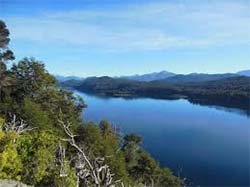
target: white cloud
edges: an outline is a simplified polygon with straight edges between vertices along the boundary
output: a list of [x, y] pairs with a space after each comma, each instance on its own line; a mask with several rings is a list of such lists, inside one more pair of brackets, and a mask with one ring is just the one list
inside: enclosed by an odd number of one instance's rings
[[170, 48], [204, 47], [216, 45], [239, 44], [244, 44], [248, 43], [250, 38], [249, 9], [249, 4], [239, 1], [234, 2], [228, 1], [212, 1], [208, 2], [192, 4], [184, 3], [153, 3], [141, 5], [132, 5], [126, 8], [99, 10], [76, 10], [65, 12], [48, 12], [35, 17], [7, 17], [6, 19], [11, 30], [13, 39], [23, 39], [41, 43], [48, 43], [52, 45], [56, 43], [65, 44], [77, 47], [88, 47], [94, 49], [112, 51], [149, 50], [162, 50]]

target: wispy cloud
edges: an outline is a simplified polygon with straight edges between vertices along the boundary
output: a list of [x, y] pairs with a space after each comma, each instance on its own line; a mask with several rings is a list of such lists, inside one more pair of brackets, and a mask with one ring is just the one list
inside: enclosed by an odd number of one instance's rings
[[32, 41], [32, 42], [53, 44], [57, 43], [79, 47], [90, 48], [99, 50], [112, 51], [151, 50], [164, 50], [170, 48], [178, 48], [205, 47], [217, 45], [240, 44], [249, 44], [250, 34], [249, 14], [250, 10], [248, 1], [211, 1], [207, 2], [206, 1], [194, 3], [150, 3], [142, 5], [131, 5], [125, 8], [110, 9], [100, 10], [95, 9], [66, 11], [62, 12], [44, 12], [43, 14], [33, 17], [20, 17], [9, 16], [5, 18], [12, 32], [13, 39], [22, 39]]

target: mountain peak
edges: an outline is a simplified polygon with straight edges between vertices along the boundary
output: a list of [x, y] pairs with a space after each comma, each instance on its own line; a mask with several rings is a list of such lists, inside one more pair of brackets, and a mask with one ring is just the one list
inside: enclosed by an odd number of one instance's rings
[[237, 72], [237, 74], [245, 76], [250, 76], [250, 69], [248, 70], [244, 70]]
[[150, 73], [141, 75], [124, 76], [120, 77], [123, 78], [133, 80], [139, 81], [143, 81], [147, 82], [156, 80], [163, 79], [176, 75], [175, 73], [174, 75], [174, 73], [163, 70], [164, 71]]

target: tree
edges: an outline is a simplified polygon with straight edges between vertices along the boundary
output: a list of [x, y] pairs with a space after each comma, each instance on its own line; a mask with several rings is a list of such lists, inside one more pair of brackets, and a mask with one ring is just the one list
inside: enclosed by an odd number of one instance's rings
[[31, 126], [39, 128], [36, 130], [49, 130], [53, 127], [49, 117], [46, 111], [43, 110], [40, 104], [34, 102], [27, 98], [25, 98], [22, 107], [19, 109], [21, 110], [22, 118], [27, 121], [30, 125]]
[[134, 133], [126, 135], [125, 134], [124, 141], [125, 146], [126, 145], [132, 143], [136, 144], [140, 144], [142, 142], [142, 138], [136, 134]]
[[130, 169], [130, 174], [131, 172], [132, 176], [138, 179], [146, 186], [154, 186], [154, 180], [153, 182], [154, 172], [155, 172], [157, 168], [157, 165], [154, 159], [147, 154], [148, 153], [143, 152], [139, 157], [139, 158], [136, 165]]
[[55, 88], [55, 82], [56, 84], [55, 78], [48, 73], [45, 69], [44, 64], [42, 64], [42, 62], [37, 61], [33, 58], [23, 58], [18, 64], [14, 64], [11, 70], [15, 77], [16, 81], [15, 89], [19, 92], [19, 99], [23, 99], [25, 95], [27, 97], [28, 96], [34, 99], [37, 97], [44, 91], [51, 87]]
[[111, 125], [108, 121], [104, 120], [103, 120], [99, 123], [99, 127], [103, 135], [105, 134], [109, 134], [113, 132], [112, 126]]
[[[0, 62], [4, 62], [8, 60], [14, 60], [14, 55], [12, 51], [8, 49], [8, 45], [10, 41], [9, 35], [10, 33], [8, 29], [7, 28], [6, 23], [5, 25], [4, 21], [0, 20]], [[2, 67], [4, 67], [3, 65]]]
[[7, 66], [6, 65], [7, 61], [12, 60], [14, 60], [14, 55], [12, 51], [8, 49], [8, 45], [10, 41], [9, 34], [10, 34], [8, 29], [7, 28], [5, 23], [1, 20], [0, 21], [0, 100], [1, 102], [4, 96], [3, 89], [3, 87], [7, 86], [11, 84], [11, 79], [7, 70]]
[[[0, 178], [15, 179], [31, 185], [39, 186], [72, 187], [77, 185], [81, 187], [92, 186], [128, 186], [155, 184], [155, 186], [174, 186], [179, 183], [169, 171], [163, 171], [155, 161], [142, 149], [140, 145], [142, 138], [135, 134], [126, 135], [123, 140], [109, 122], [105, 121], [101, 121], [99, 125], [92, 123], [86, 124], [82, 119], [82, 109], [86, 106], [82, 99], [75, 97], [73, 93], [68, 91], [63, 90], [57, 87], [55, 79], [45, 68], [44, 64], [32, 58], [25, 58], [12, 66], [8, 71], [6, 67], [6, 62], [12, 59], [13, 53], [7, 48], [9, 41], [9, 32], [4, 22], [0, 22], [0, 63], [2, 72], [0, 76], [4, 77], [0, 83], [0, 149]], [[58, 154], [58, 146], [61, 142], [67, 151], [59, 151], [62, 154]], [[17, 114], [12, 117], [8, 115], [10, 112]]]
[[139, 136], [133, 133], [131, 134], [125, 135], [124, 139], [124, 143], [122, 149], [124, 153], [125, 159], [127, 163], [127, 167], [129, 171], [133, 166], [137, 164], [137, 158], [140, 151], [141, 151], [140, 144], [142, 142], [142, 138]]
[[[80, 181], [80, 178], [86, 186], [94, 186], [98, 187], [102, 186], [107, 187], [115, 187], [119, 185], [123, 186], [123, 182], [120, 180], [114, 180], [114, 175], [111, 171], [110, 166], [105, 163], [105, 157], [97, 157], [92, 160], [87, 156], [86, 150], [82, 149], [79, 145], [77, 145], [75, 138], [76, 137], [71, 130], [71, 125], [70, 123], [66, 123], [60, 120], [59, 121], [59, 122], [62, 126], [68, 138], [63, 140], [69, 143], [71, 147], [75, 149], [77, 157], [75, 163], [76, 174], [79, 179], [77, 180]], [[77, 187], [80, 185], [78, 183]], [[61, 151], [64, 152], [66, 151]]]

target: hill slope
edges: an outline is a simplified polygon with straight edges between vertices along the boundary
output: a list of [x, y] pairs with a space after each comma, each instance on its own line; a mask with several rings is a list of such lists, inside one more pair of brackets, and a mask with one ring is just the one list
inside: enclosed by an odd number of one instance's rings
[[207, 103], [216, 104], [224, 106], [228, 106], [245, 109], [249, 110], [249, 105], [250, 97], [249, 99], [250, 85], [250, 78], [245, 76], [231, 77], [218, 80], [214, 80], [199, 82], [194, 82], [180, 83], [176, 84], [163, 81], [142, 82], [123, 79], [115, 79], [110, 77], [90, 78], [82, 82], [79, 86], [75, 87], [78, 90], [95, 94], [116, 97], [146, 97], [166, 99], [177, 99], [185, 97], [186, 98], [193, 101], [197, 101]]
[[202, 82], [206, 81], [210, 81], [222, 79], [232, 77], [236, 77], [240, 75], [228, 73], [226, 74], [205, 74], [191, 73], [193, 74], [181, 75], [183, 74], [172, 76], [158, 81], [162, 82], [175, 84], [192, 83]]

